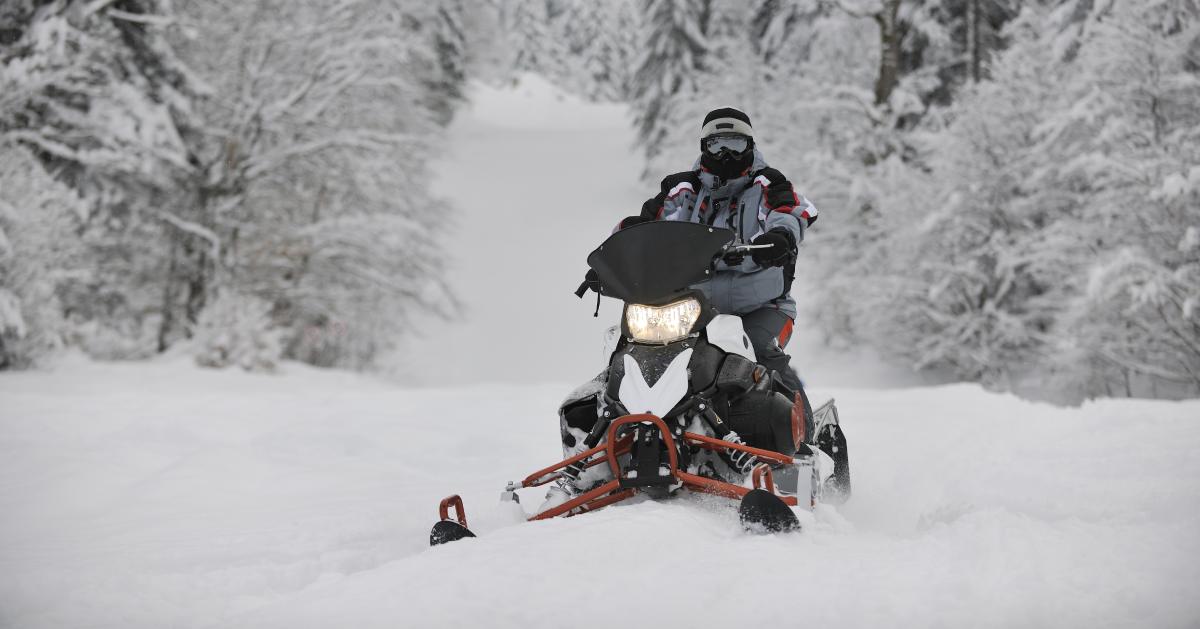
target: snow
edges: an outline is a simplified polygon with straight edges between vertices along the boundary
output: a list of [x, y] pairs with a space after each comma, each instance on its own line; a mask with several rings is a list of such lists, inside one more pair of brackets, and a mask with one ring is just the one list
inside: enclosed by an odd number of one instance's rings
[[[565, 626], [597, 627], [630, 620], [660, 626], [715, 626], [749, 621], [827, 626], [1194, 626], [1200, 615], [1194, 595], [1200, 544], [1195, 525], [1200, 494], [1200, 402], [1103, 401], [1068, 410], [984, 392], [973, 384], [925, 388], [813, 390], [815, 400], [835, 395], [849, 436], [856, 494], [846, 506], [818, 510], [814, 524], [802, 534], [756, 537], [740, 533], [733, 507], [721, 500], [692, 498], [616, 506], [579, 518], [515, 525], [497, 504], [505, 484], [557, 459], [554, 410], [568, 385], [487, 385], [411, 390], [378, 379], [287, 364], [280, 376], [201, 370], [183, 358], [138, 364], [66, 363], [51, 371], [5, 375], [0, 387], [0, 627], [228, 627]], [[483, 537], [429, 550], [426, 544], [439, 499], [453, 492], [464, 496], [469, 524]], [[540, 502], [540, 489], [520, 492], [527, 510]]]
[[621, 310], [615, 301], [606, 299], [599, 318], [593, 318], [594, 293], [581, 300], [573, 294], [586, 272], [586, 256], [606, 237], [622, 217], [639, 212], [642, 202], [656, 190], [644, 190], [637, 184], [641, 159], [633, 157], [625, 108], [613, 105], [588, 105], [561, 92], [537, 76], [525, 74], [511, 90], [475, 85], [469, 92], [471, 103], [450, 130], [446, 157], [434, 190], [458, 208], [450, 236], [448, 280], [464, 304], [459, 321], [426, 320], [418, 326], [422, 337], [406, 346], [405, 379], [440, 385], [451, 377], [465, 381], [542, 382], [584, 382], [598, 372], [604, 333]]
[[[581, 517], [520, 525], [498, 498], [506, 483], [558, 460], [556, 407], [566, 394], [597, 371], [603, 331], [619, 312], [611, 301], [592, 319], [593, 302], [570, 295], [583, 272], [582, 257], [651, 191], [639, 189], [623, 108], [582, 104], [526, 77], [516, 91], [475, 86], [474, 107], [455, 123], [439, 188], [462, 211], [450, 242], [458, 261], [449, 278], [468, 308], [459, 322], [425, 322], [426, 339], [409, 345], [410, 368], [425, 386], [286, 363], [274, 375], [200, 369], [182, 355], [141, 363], [97, 363], [71, 357], [51, 370], [0, 374], [0, 627], [481, 627], [742, 626], [761, 623], [823, 627], [1192, 627], [1200, 624], [1199, 581], [1200, 402], [1105, 400], [1066, 409], [986, 392], [976, 385], [917, 386], [864, 353], [828, 351], [799, 324], [792, 346], [815, 403], [835, 396], [850, 442], [855, 497], [841, 508], [820, 507], [801, 534], [754, 536], [742, 533], [730, 502], [696, 497], [618, 505]], [[426, 545], [440, 498], [461, 493], [469, 523], [482, 537], [432, 549]], [[520, 491], [526, 510], [541, 502], [541, 490]], [[798, 283], [797, 294], [819, 294], [814, 284]], [[806, 246], [819, 246], [819, 226]]]

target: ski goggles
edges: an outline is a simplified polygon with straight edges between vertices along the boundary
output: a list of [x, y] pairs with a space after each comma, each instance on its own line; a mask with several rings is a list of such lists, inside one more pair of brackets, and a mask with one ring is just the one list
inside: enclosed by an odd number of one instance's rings
[[705, 151], [711, 154], [715, 155], [725, 151], [733, 153], [741, 153], [747, 150], [750, 144], [750, 140], [747, 136], [741, 135], [715, 135], [704, 139], [703, 146]]

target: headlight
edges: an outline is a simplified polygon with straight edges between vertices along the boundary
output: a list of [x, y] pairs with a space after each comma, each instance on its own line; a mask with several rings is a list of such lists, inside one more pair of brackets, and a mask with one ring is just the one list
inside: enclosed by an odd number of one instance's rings
[[688, 298], [683, 300], [659, 307], [636, 304], [628, 304], [626, 311], [626, 322], [633, 339], [638, 342], [649, 343], [668, 343], [682, 339], [690, 333], [701, 312], [701, 305], [696, 298]]

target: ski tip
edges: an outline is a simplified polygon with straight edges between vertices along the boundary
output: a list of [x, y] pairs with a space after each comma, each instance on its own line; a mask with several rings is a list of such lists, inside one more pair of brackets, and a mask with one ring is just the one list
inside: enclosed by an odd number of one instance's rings
[[749, 532], [760, 533], [770, 533], [792, 531], [799, 531], [801, 527], [800, 523], [792, 509], [777, 496], [763, 489], [756, 489], [749, 492], [742, 500], [739, 509], [739, 515], [744, 528]]
[[436, 523], [431, 530], [430, 539], [430, 547], [435, 546], [475, 536], [470, 530], [458, 523], [450, 520], [444, 520]]

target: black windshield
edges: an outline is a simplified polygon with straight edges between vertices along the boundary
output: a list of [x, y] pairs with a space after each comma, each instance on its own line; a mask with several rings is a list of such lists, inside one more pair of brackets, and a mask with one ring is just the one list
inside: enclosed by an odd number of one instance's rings
[[615, 233], [587, 257], [588, 265], [595, 270], [602, 286], [602, 294], [628, 302], [653, 304], [662, 302], [698, 283], [708, 279], [712, 261], [734, 237], [733, 231], [694, 223], [675, 221], [653, 221], [635, 225]]

